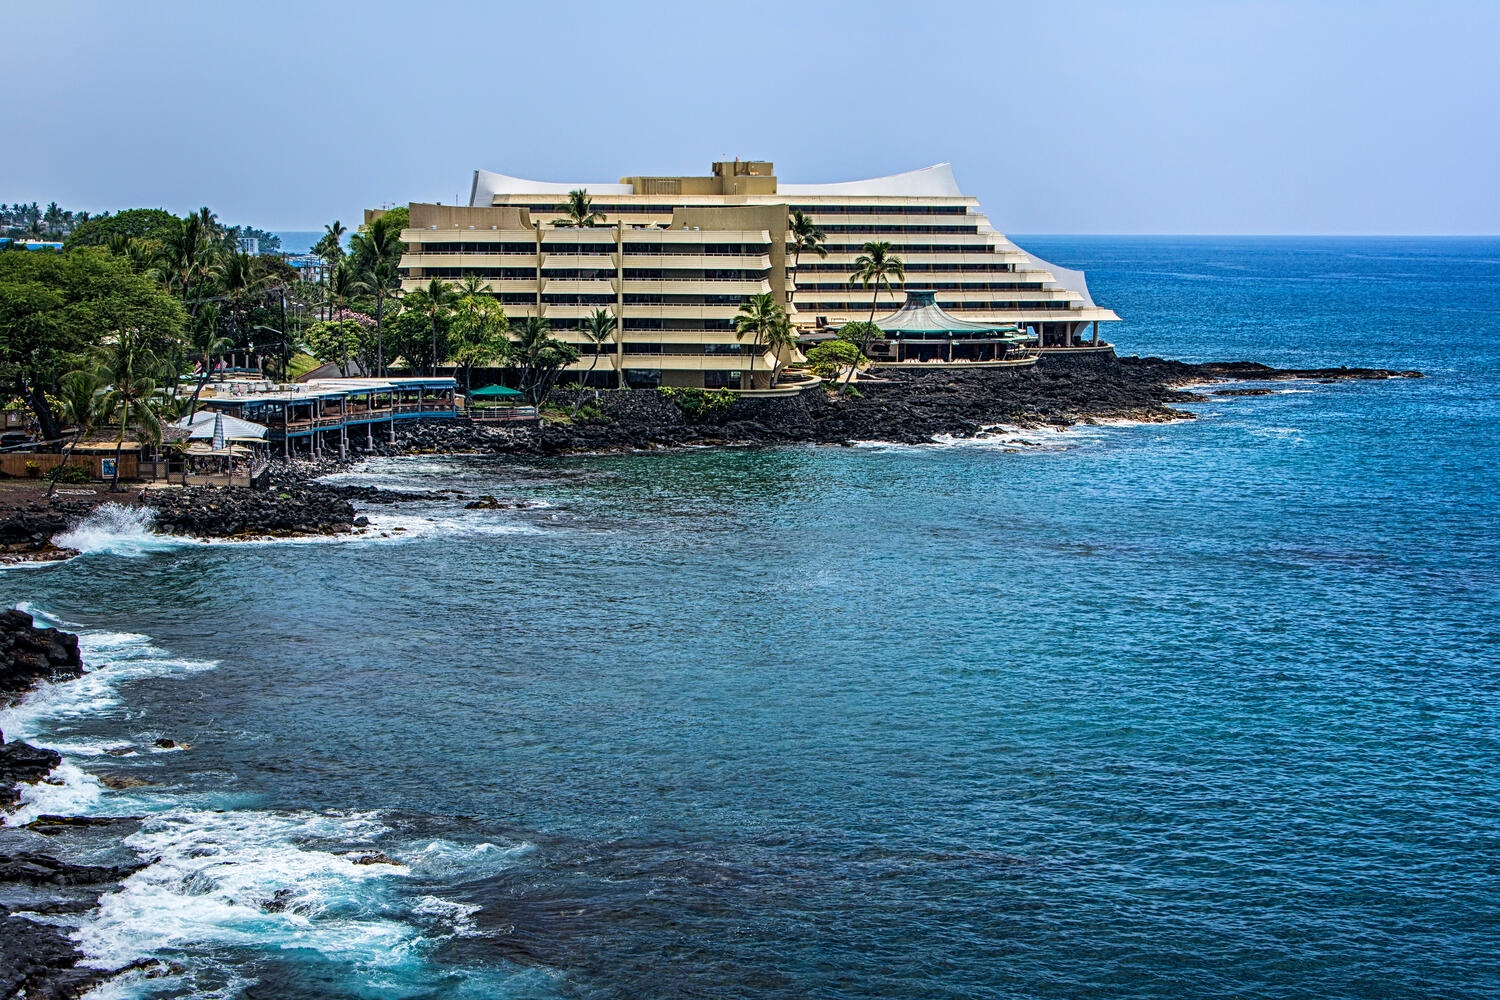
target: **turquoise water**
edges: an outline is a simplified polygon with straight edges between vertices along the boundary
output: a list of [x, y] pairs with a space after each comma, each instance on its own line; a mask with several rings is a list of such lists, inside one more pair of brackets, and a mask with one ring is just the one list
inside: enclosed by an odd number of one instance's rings
[[[1089, 272], [1094, 295], [1126, 318], [1112, 337], [1126, 353], [1422, 368], [1430, 378], [1377, 383], [1278, 384], [1275, 396], [1214, 399], [1190, 422], [1013, 435], [957, 446], [685, 452], [547, 462], [414, 458], [361, 466], [349, 481], [490, 491], [528, 507], [468, 513], [449, 500], [370, 513], [386, 537], [311, 544], [191, 545], [155, 539], [124, 518], [84, 528], [79, 561], [0, 575], [1, 595], [82, 627], [94, 677], [0, 714], [0, 729], [45, 737], [69, 752], [69, 784], [39, 789], [28, 810], [152, 814], [133, 844], [152, 864], [78, 928], [83, 947], [105, 964], [158, 954], [180, 964], [179, 974], [113, 986], [113, 995], [289, 997], [1468, 997], [1500, 994], [1500, 760], [1495, 446], [1500, 240], [1141, 240], [1033, 238], [1029, 249]], [[110, 792], [89, 775], [143, 776], [155, 786]], [[192, 743], [188, 752], [145, 750], [161, 734]], [[377, 850], [406, 866], [351, 864]]]

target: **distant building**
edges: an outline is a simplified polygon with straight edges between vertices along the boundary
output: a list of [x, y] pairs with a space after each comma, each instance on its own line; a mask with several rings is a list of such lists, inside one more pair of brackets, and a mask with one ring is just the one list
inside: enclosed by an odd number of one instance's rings
[[242, 253], [253, 256], [258, 256], [260, 252], [260, 242], [258, 238], [254, 237], [239, 237], [238, 242], [239, 248]]
[[[559, 336], [591, 351], [577, 330], [601, 306], [620, 320], [619, 343], [606, 346], [614, 371], [599, 363], [593, 381], [627, 384], [751, 388], [751, 346], [734, 338], [734, 316], [747, 297], [768, 291], [792, 307], [793, 320], [804, 329], [868, 318], [872, 291], [849, 281], [854, 261], [868, 241], [885, 240], [905, 263], [906, 279], [892, 297], [882, 291], [876, 313], [887, 314], [905, 301], [905, 290], [932, 292], [941, 308], [961, 320], [1029, 329], [1048, 347], [1073, 348], [1116, 314], [1092, 302], [1082, 273], [1054, 266], [1024, 251], [994, 229], [974, 198], [961, 193], [948, 164], [870, 180], [828, 184], [781, 184], [770, 161], [715, 162], [710, 177], [632, 176], [613, 184], [539, 182], [476, 170], [468, 207], [412, 204], [402, 267], [404, 288], [471, 275], [484, 279], [512, 319], [542, 315]], [[805, 253], [799, 263], [788, 248], [788, 214], [795, 209], [807, 214], [827, 235], [827, 258]], [[570, 190], [584, 188], [606, 223], [586, 228], [554, 227]], [[773, 359], [767, 352], [754, 358], [755, 388], [765, 387]], [[572, 370], [581, 374], [593, 359], [587, 355]]]

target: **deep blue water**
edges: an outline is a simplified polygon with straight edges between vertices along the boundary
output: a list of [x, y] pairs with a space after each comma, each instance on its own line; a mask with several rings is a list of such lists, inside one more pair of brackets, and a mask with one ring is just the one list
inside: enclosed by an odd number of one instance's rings
[[[493, 492], [527, 509], [467, 512], [448, 500], [371, 514], [390, 537], [297, 546], [163, 543], [117, 523], [86, 535], [92, 553], [65, 566], [0, 575], [0, 595], [84, 627], [94, 679], [0, 715], [0, 727], [63, 744], [78, 772], [28, 807], [155, 814], [132, 845], [154, 860], [78, 932], [101, 962], [163, 955], [186, 971], [115, 988], [131, 996], [825, 998], [1473, 997], [1500, 994], [1500, 689], [1495, 444], [1500, 326], [1500, 240], [1080, 239], [1025, 240], [1039, 255], [1088, 270], [1094, 296], [1126, 319], [1107, 334], [1124, 353], [1423, 369], [1425, 380], [1277, 386], [1279, 394], [1201, 403], [1196, 422], [1089, 429], [950, 447], [696, 451], [545, 462], [416, 458], [366, 465], [358, 481]], [[107, 791], [88, 774], [148, 778], [154, 787]], [[160, 734], [191, 742], [188, 752], [149, 750]], [[379, 849], [407, 867], [349, 863]]]

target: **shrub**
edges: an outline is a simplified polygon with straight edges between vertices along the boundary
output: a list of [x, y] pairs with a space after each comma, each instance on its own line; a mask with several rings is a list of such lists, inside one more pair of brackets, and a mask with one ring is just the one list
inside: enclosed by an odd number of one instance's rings
[[62, 484], [83, 484], [91, 482], [93, 478], [89, 470], [79, 466], [70, 464], [56, 467], [48, 472], [47, 478]]
[[40, 466], [35, 460], [26, 460], [24, 467], [27, 477], [32, 478], [38, 478], [42, 472]]
[[660, 387], [658, 391], [675, 403], [684, 416], [692, 423], [716, 422], [723, 419], [735, 401], [737, 395], [729, 389], [719, 389], [709, 390], [691, 387]]
[[808, 349], [806, 355], [813, 374], [825, 379], [832, 378], [842, 369], [852, 364], [859, 365], [864, 364], [867, 360], [855, 344], [847, 340], [839, 339], [820, 343]]

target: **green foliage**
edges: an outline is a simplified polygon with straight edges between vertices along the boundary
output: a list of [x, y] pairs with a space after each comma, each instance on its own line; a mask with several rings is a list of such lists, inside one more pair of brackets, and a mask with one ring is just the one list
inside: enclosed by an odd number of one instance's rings
[[64, 250], [87, 246], [107, 246], [115, 235], [128, 239], [141, 239], [163, 242], [180, 223], [179, 219], [163, 209], [130, 209], [111, 214], [107, 213], [91, 218], [75, 227], [65, 240]]
[[722, 388], [710, 390], [693, 387], [660, 387], [657, 391], [673, 402], [691, 423], [721, 423], [738, 396], [731, 390]]
[[837, 373], [851, 365], [863, 365], [867, 360], [856, 345], [848, 340], [840, 339], [820, 343], [808, 349], [805, 353], [813, 374], [825, 379], [834, 377]]
[[[75, 465], [69, 464], [58, 466], [48, 472], [47, 478], [56, 483], [67, 485], [71, 484], [75, 485], [89, 483], [93, 478], [88, 469]], [[28, 463], [28, 475], [30, 472], [30, 468]]]
[[46, 437], [56, 437], [58, 429], [46, 394], [56, 392], [62, 375], [80, 366], [84, 356], [127, 335], [143, 351], [161, 355], [171, 352], [182, 340], [187, 317], [181, 305], [153, 280], [135, 272], [127, 261], [97, 247], [56, 254], [0, 254], [0, 387], [29, 401]]
[[852, 321], [845, 324], [838, 329], [837, 334], [841, 341], [848, 342], [860, 350], [860, 345], [866, 345], [873, 340], [883, 338], [883, 332], [877, 324], [867, 321]]
[[545, 320], [537, 317], [528, 317], [507, 348], [508, 359], [518, 370], [520, 388], [528, 402], [539, 405], [546, 399], [564, 369], [579, 359], [580, 354], [576, 348], [554, 336], [550, 326]]
[[32, 478], [38, 478], [41, 474], [41, 469], [40, 464], [33, 460], [27, 460], [24, 466], [27, 477]]
[[307, 342], [313, 356], [323, 363], [334, 363], [339, 366], [341, 374], [347, 376], [353, 373], [356, 361], [367, 371], [374, 345], [374, 330], [353, 318], [314, 323], [306, 332]]

